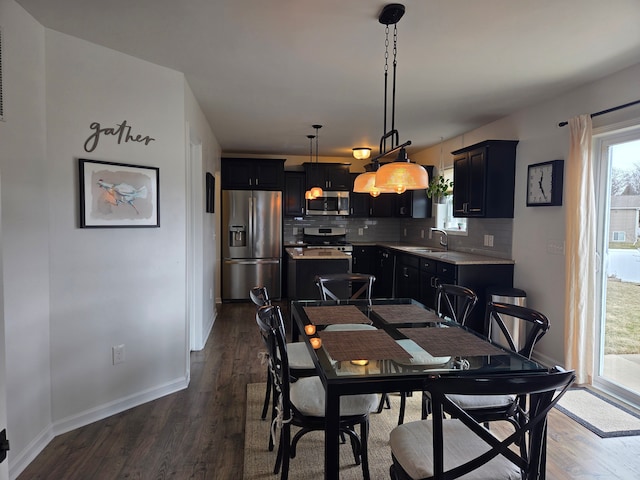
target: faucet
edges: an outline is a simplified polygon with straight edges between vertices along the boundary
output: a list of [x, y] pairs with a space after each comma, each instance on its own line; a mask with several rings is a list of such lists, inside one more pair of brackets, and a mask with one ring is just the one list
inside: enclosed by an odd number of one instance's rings
[[447, 232], [441, 229], [435, 228], [431, 228], [432, 233], [433, 232], [437, 232], [441, 234], [439, 242], [441, 246], [445, 248], [445, 251], [448, 251], [448, 237]]

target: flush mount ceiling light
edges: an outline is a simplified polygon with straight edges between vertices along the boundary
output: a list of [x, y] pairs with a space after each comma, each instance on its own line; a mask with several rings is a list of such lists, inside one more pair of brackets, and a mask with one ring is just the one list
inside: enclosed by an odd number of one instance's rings
[[367, 147], [357, 147], [352, 149], [353, 157], [358, 160], [364, 160], [369, 158], [371, 151], [371, 149]]
[[[369, 193], [376, 197], [379, 193], [387, 193], [391, 192], [402, 193], [407, 190], [426, 189], [429, 183], [429, 177], [424, 167], [410, 162], [405, 147], [411, 145], [411, 140], [399, 145], [399, 134], [395, 126], [395, 96], [396, 88], [395, 84], [397, 65], [397, 22], [404, 16], [405, 8], [403, 4], [387, 4], [379, 15], [379, 22], [385, 26], [385, 63], [384, 70], [385, 86], [384, 109], [384, 128], [385, 132], [380, 141], [379, 153], [371, 162], [371, 170], [357, 177], [354, 183], [354, 192]], [[388, 82], [388, 67], [389, 25], [394, 25], [393, 40], [393, 74], [391, 112], [391, 129], [387, 132], [387, 100], [389, 87]], [[395, 161], [379, 166], [379, 159], [396, 152], [400, 152]], [[371, 186], [371, 177], [375, 180]]]
[[[313, 127], [316, 131], [316, 135], [306, 135], [310, 140], [310, 161], [313, 168], [318, 169], [318, 139], [319, 137], [318, 132], [322, 125], [315, 124]], [[311, 200], [322, 196], [324, 192], [322, 188], [318, 186], [314, 186], [305, 192], [305, 199]], [[315, 167], [313, 164], [313, 151], [312, 142], [315, 137], [316, 141], [316, 158]], [[318, 178], [317, 174], [315, 178]]]

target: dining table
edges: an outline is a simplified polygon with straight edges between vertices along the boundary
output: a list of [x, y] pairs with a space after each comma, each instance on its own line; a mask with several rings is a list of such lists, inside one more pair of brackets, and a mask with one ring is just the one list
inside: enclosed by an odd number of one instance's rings
[[[304, 338], [325, 391], [325, 422], [324, 479], [339, 480], [339, 435], [340, 398], [346, 395], [422, 391], [429, 391], [429, 385], [443, 377], [503, 374], [541, 375], [549, 372], [548, 367], [528, 359], [457, 323], [440, 317], [415, 300], [404, 298], [384, 298], [386, 299], [323, 301], [319, 300], [293, 300], [290, 306], [293, 340]], [[373, 325], [362, 330], [359, 325]]]

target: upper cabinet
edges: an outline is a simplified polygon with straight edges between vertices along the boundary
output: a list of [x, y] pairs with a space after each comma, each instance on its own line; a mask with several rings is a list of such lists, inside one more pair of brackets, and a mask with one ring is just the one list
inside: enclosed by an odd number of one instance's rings
[[350, 216], [357, 217], [369, 217], [369, 207], [370, 203], [369, 201], [371, 197], [368, 193], [359, 193], [353, 192], [353, 183], [355, 182], [355, 178], [360, 174], [358, 173], [350, 174], [351, 178], [350, 199]]
[[514, 202], [516, 148], [518, 141], [502, 140], [489, 140], [452, 152], [454, 159], [454, 188], [453, 199], [454, 217], [513, 218]]
[[350, 163], [313, 163], [309, 162], [303, 164], [306, 175], [306, 187], [308, 189], [314, 186], [318, 186], [324, 189], [334, 191], [349, 191], [351, 188], [351, 178], [349, 170]]
[[284, 216], [303, 216], [305, 213], [305, 185], [306, 177], [304, 172], [300, 171], [285, 171], [284, 206]]
[[284, 159], [256, 159], [234, 158], [221, 158], [221, 177], [222, 189], [268, 190], [283, 190], [284, 186]]

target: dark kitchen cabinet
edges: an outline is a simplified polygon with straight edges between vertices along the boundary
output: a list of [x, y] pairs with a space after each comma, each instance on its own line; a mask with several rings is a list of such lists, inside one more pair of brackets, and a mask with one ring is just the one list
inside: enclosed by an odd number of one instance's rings
[[255, 159], [233, 158], [221, 158], [221, 177], [222, 189], [263, 190], [283, 190], [284, 186], [284, 159]]
[[309, 163], [303, 163], [306, 175], [306, 189], [317, 186], [330, 191], [349, 191], [352, 185], [351, 176], [349, 170], [350, 164], [334, 163]]
[[395, 202], [397, 194], [393, 193], [388, 193], [386, 194], [381, 194], [375, 198], [370, 196], [369, 203], [369, 217], [393, 217], [395, 212], [396, 205]]
[[418, 299], [420, 295], [420, 276], [419, 265], [420, 257], [412, 255], [398, 254], [396, 257], [395, 296], [399, 298], [409, 298]]
[[303, 216], [305, 213], [305, 205], [306, 177], [304, 172], [292, 171], [285, 171], [284, 178], [284, 216]]
[[377, 249], [377, 246], [364, 246], [354, 246], [352, 254], [352, 272], [357, 273], [376, 274], [375, 270]]
[[386, 248], [378, 247], [377, 250], [375, 269], [376, 282], [374, 283], [373, 290], [374, 297], [388, 298], [392, 298], [394, 293], [395, 254], [390, 249]]
[[516, 148], [518, 141], [496, 140], [489, 140], [452, 152], [454, 159], [454, 186], [453, 201], [454, 217], [513, 218], [515, 177]]
[[490, 299], [487, 295], [488, 290], [497, 287], [506, 287], [511, 288], [513, 284], [513, 264], [477, 264], [457, 265], [425, 258], [420, 258], [420, 294], [416, 299], [429, 308], [436, 309], [436, 294], [438, 285], [444, 283], [464, 286], [474, 291], [478, 296], [478, 301], [467, 321], [467, 326], [480, 333], [484, 333], [484, 316], [487, 303]]
[[370, 200], [371, 196], [367, 193], [357, 193], [353, 192], [353, 186], [355, 179], [359, 174], [357, 173], [351, 173], [351, 184], [349, 200], [350, 200], [350, 216], [355, 217], [368, 217], [369, 215]]

